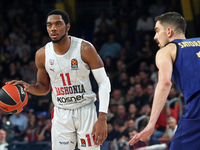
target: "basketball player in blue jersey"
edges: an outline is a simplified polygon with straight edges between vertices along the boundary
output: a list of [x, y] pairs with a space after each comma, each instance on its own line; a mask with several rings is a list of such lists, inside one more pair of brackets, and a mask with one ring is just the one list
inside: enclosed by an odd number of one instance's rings
[[156, 64], [159, 70], [159, 80], [156, 88], [153, 103], [152, 110], [149, 122], [145, 129], [139, 133], [134, 136], [129, 142], [130, 146], [140, 140], [144, 140], [151, 135], [154, 131], [156, 122], [168, 96], [172, 84], [171, 81], [171, 77], [175, 83], [180, 90], [183, 94], [186, 106], [185, 107], [185, 112], [179, 121], [177, 130], [173, 138], [170, 148], [170, 150], [200, 150], [200, 141], [199, 143], [200, 136], [200, 38], [186, 39], [185, 34], [186, 23], [183, 17], [179, 14], [175, 12], [169, 12], [159, 16], [155, 18], [156, 23], [155, 26], [155, 39], [161, 49], [157, 52], [156, 57]]
[[[68, 32], [70, 28], [69, 17], [67, 13], [57, 9], [50, 12], [47, 16], [46, 24], [48, 33], [52, 41], [48, 43], [37, 51], [35, 59], [35, 62], [38, 69], [37, 76], [37, 82], [34, 86], [21, 81], [14, 80], [5, 84], [19, 84], [23, 86], [25, 91], [35, 95], [44, 95], [48, 93], [51, 87], [52, 100], [54, 104], [52, 115], [52, 129], [51, 127], [52, 150], [74, 150], [77, 142], [80, 150], [100, 150], [100, 146], [107, 137], [107, 113], [109, 101], [110, 85], [110, 81], [106, 74], [103, 63], [92, 44], [79, 38], [68, 35]], [[96, 107], [94, 103], [96, 99], [96, 94], [92, 91], [92, 87], [89, 78], [90, 70], [91, 70], [98, 84], [99, 88], [98, 95], [100, 103], [99, 110], [99, 115], [97, 119]]]

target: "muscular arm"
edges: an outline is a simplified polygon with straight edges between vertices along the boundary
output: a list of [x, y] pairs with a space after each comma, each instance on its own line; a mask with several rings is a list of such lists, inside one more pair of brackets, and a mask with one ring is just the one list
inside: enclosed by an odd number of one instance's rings
[[174, 44], [168, 44], [167, 46], [161, 49], [157, 52], [156, 59], [156, 64], [159, 70], [159, 74], [158, 81], [155, 91], [155, 92], [152, 109], [149, 122], [148, 124], [143, 131], [135, 135], [129, 142], [130, 145], [132, 145], [138, 141], [140, 140], [144, 140], [151, 135], [154, 131], [155, 125], [160, 114], [163, 108], [170, 90], [172, 83], [171, 84], [171, 79], [173, 67], [173, 63], [175, 59], [176, 49], [176, 45]]
[[153, 103], [152, 110], [150, 118], [150, 124], [151, 122], [154, 126], [155, 125], [160, 114], [160, 113], [162, 110], [166, 101], [168, 94], [169, 94], [172, 83], [171, 84], [171, 79], [173, 67], [173, 57], [170, 49], [172, 49], [176, 48], [174, 44], [173, 45], [169, 45], [158, 51], [156, 57], [156, 64], [159, 70], [159, 72], [158, 83], [156, 87], [155, 92]]
[[93, 130], [92, 135], [100, 138], [95, 138], [95, 141], [96, 145], [102, 144], [105, 139], [106, 139], [107, 135], [107, 123], [106, 125], [107, 117], [107, 110], [109, 102], [110, 84], [110, 82], [107, 76], [104, 68], [103, 63], [101, 59], [97, 53], [95, 49], [91, 44], [84, 41], [83, 40], [81, 47], [81, 56], [83, 61], [88, 64], [91, 69], [94, 76], [98, 84], [99, 88], [99, 102], [100, 100], [99, 115], [98, 120], [95, 124]]
[[32, 85], [29, 84], [23, 81], [12, 80], [12, 81], [5, 83], [8, 84], [13, 84], [15, 85], [19, 84], [23, 86], [25, 91], [32, 94], [37, 95], [45, 95], [49, 92], [50, 86], [49, 87], [50, 81], [49, 77], [45, 69], [45, 65], [44, 67], [45, 61], [45, 50], [43, 46], [43, 48], [39, 49], [36, 54], [35, 61], [38, 70], [37, 73], [37, 80], [36, 84]]
[[49, 92], [50, 88], [50, 80], [48, 75], [45, 69], [45, 49], [44, 47], [40, 49], [36, 52], [35, 62], [38, 70], [37, 73], [37, 83], [35, 85], [31, 85], [30, 88], [29, 93], [31, 93], [37, 95], [45, 95]]
[[81, 57], [84, 62], [88, 64], [91, 69], [97, 69], [103, 67], [104, 67], [103, 63], [100, 57], [97, 53], [95, 49], [90, 43], [83, 41], [81, 45]]

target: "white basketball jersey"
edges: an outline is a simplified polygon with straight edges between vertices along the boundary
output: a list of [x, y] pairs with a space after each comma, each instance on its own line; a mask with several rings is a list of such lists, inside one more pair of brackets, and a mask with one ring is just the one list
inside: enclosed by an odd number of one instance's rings
[[54, 50], [52, 42], [47, 43], [45, 47], [45, 67], [48, 74], [50, 78], [52, 94], [52, 100], [55, 106], [66, 109], [75, 109], [83, 106], [90, 103], [95, 100], [96, 95], [92, 90], [91, 83], [89, 77], [90, 70], [88, 65], [82, 61], [81, 56], [81, 45], [82, 39], [70, 36], [71, 40], [71, 42], [69, 50], [63, 55], [57, 55]]

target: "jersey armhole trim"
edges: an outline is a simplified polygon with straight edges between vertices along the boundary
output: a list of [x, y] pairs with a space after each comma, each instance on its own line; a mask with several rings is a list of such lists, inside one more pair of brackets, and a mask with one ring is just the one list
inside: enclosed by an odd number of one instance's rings
[[171, 43], [174, 43], [176, 46], [176, 55], [175, 60], [173, 64], [173, 69], [175, 66], [176, 62], [178, 58], [179, 51], [179, 47], [178, 43], [172, 41], [172, 42], [167, 43], [165, 46]]

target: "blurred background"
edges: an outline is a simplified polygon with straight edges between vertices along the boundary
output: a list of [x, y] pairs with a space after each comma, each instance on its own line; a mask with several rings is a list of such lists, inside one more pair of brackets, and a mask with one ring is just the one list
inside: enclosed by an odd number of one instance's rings
[[[153, 39], [154, 35], [154, 17], [166, 12], [173, 11], [180, 13], [187, 22], [186, 38], [191, 38], [200, 36], [200, 0], [169, 0], [167, 1], [161, 0], [70, 0], [2, 0], [0, 2], [0, 86], [2, 87], [6, 81], [15, 79], [23, 80], [31, 84], [36, 83], [36, 75], [37, 69], [34, 61], [36, 51], [50, 41], [46, 29], [46, 17], [49, 11], [56, 8], [64, 10], [69, 14], [71, 26], [69, 35], [85, 39], [93, 44], [104, 63], [107, 74], [110, 79], [112, 87], [108, 117], [108, 135], [107, 139], [102, 145], [101, 150], [132, 150], [151, 145], [169, 142], [173, 136], [177, 123], [183, 112], [183, 96], [174, 84], [171, 89], [166, 104], [161, 113], [155, 128], [155, 132], [150, 138], [143, 142], [140, 141], [131, 147], [127, 143], [134, 135], [145, 127], [148, 121], [151, 110], [155, 87], [158, 81], [157, 74], [157, 69], [155, 65], [155, 54], [159, 49], [156, 43]], [[51, 113], [53, 106], [50, 94], [43, 96], [36, 96], [29, 94], [29, 103], [23, 112], [17, 115], [9, 115], [0, 111], [0, 127], [4, 132], [0, 133], [0, 148], [5, 140], [8, 144], [4, 146], [11, 150], [25, 150], [30, 149], [45, 150], [49, 150], [51, 145], [50, 129], [51, 127]], [[172, 130], [172, 134], [167, 137], [163, 136], [168, 133], [169, 129]], [[168, 119], [172, 116], [172, 120]]]

